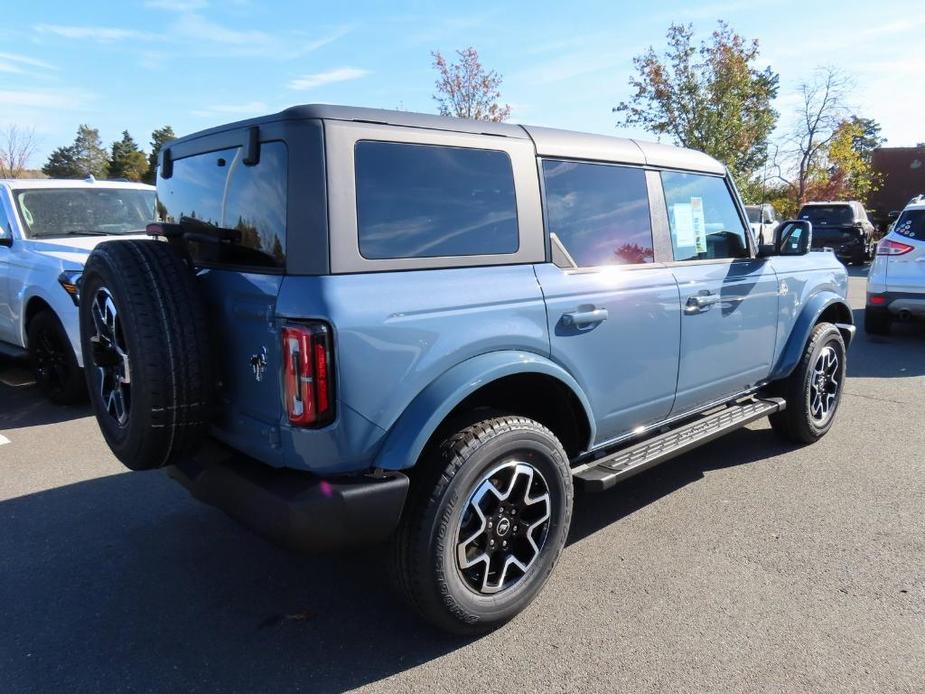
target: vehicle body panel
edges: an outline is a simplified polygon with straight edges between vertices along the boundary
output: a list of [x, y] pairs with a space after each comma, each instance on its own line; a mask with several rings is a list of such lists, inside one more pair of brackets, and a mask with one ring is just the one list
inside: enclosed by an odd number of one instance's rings
[[771, 258], [770, 262], [776, 273], [780, 284], [779, 325], [773, 370], [770, 375], [771, 380], [787, 377], [796, 366], [812, 330], [822, 313], [832, 305], [838, 304], [850, 320], [851, 313], [846, 301], [848, 282], [847, 270], [832, 254], [826, 251], [815, 251], [802, 256], [784, 256]]
[[[746, 390], [765, 380], [770, 373], [778, 324], [778, 289], [777, 276], [771, 264], [763, 259], [744, 259], [733, 261], [674, 263], [671, 269], [678, 283], [682, 310], [680, 362], [677, 390], [673, 413], [683, 412], [702, 404]], [[702, 310], [694, 310], [691, 304], [701, 297], [716, 302]]]
[[[680, 335], [678, 288], [671, 270], [659, 265], [625, 267], [615, 266], [585, 270], [564, 270], [552, 264], [536, 265], [536, 271], [548, 311], [548, 327], [552, 359], [561, 364], [573, 375], [588, 398], [596, 423], [597, 435], [594, 444], [598, 445], [640, 426], [648, 425], [667, 416], [673, 404], [678, 371]], [[607, 311], [605, 320], [577, 326], [568, 320], [571, 314], [595, 310]]]

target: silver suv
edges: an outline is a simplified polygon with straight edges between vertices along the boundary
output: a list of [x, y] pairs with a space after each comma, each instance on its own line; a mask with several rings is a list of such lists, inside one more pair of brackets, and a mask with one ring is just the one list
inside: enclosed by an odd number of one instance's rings
[[925, 195], [913, 199], [902, 212], [890, 231], [880, 242], [868, 276], [866, 309], [864, 325], [867, 332], [874, 334], [888, 334], [893, 320], [909, 320], [915, 318], [925, 318]]

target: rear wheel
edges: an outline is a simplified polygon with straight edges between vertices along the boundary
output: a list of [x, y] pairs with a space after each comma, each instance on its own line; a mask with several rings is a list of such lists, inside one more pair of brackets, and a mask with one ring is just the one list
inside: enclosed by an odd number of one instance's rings
[[42, 394], [55, 403], [68, 405], [78, 403], [86, 398], [86, 391], [83, 374], [77, 362], [75, 354], [68, 337], [58, 317], [50, 310], [45, 309], [37, 313], [29, 323], [27, 330], [29, 352], [37, 384]]
[[846, 366], [846, 350], [840, 331], [830, 323], [820, 323], [814, 327], [801, 359], [792, 374], [779, 384], [778, 391], [787, 401], [786, 409], [770, 416], [771, 427], [783, 437], [798, 443], [812, 443], [826, 434], [831, 427], [842, 395]]
[[408, 600], [426, 620], [447, 631], [469, 634], [487, 631], [509, 620], [525, 608], [543, 587], [557, 560], [566, 539], [572, 511], [572, 482], [565, 452], [556, 437], [538, 422], [515, 415], [489, 418], [462, 429], [446, 438], [427, 460], [422, 460], [418, 477], [412, 480], [412, 492], [394, 545], [394, 560], [398, 583]]
[[211, 378], [204, 306], [191, 272], [177, 253], [164, 242], [149, 240], [122, 240], [100, 244], [89, 257], [82, 278], [80, 313], [81, 339], [88, 390], [102, 432], [113, 453], [130, 469], [140, 470], [168, 465], [180, 455], [192, 450], [205, 435], [210, 399]]

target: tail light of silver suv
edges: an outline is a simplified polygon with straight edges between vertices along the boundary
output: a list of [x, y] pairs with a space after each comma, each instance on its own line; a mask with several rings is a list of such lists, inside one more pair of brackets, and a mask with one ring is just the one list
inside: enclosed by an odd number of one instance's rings
[[334, 413], [333, 369], [331, 332], [328, 326], [319, 322], [285, 325], [282, 330], [283, 364], [284, 387], [288, 419], [293, 425], [317, 427], [325, 425], [333, 419]]

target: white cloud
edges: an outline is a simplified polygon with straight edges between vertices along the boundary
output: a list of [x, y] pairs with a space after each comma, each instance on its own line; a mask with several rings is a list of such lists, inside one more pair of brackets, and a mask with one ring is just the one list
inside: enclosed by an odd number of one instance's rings
[[172, 24], [170, 33], [213, 43], [236, 45], [258, 45], [264, 47], [269, 47], [275, 42], [266, 32], [256, 31], [239, 31], [211, 21], [197, 14], [185, 14]]
[[[35, 67], [48, 70], [56, 70], [57, 68], [50, 63], [19, 54], [0, 52], [0, 61], [4, 61], [7, 65], [11, 64], [20, 68], [23, 66]], [[22, 70], [16, 70], [21, 72]]]
[[261, 101], [252, 101], [248, 103], [215, 105], [202, 109], [193, 111], [192, 114], [199, 117], [228, 116], [254, 116], [267, 113], [270, 109], [266, 103]]
[[81, 93], [38, 90], [0, 90], [0, 107], [6, 108], [31, 109], [74, 109], [79, 107], [88, 96]]
[[299, 77], [292, 80], [287, 85], [289, 89], [300, 91], [308, 90], [334, 83], [352, 80], [361, 78], [369, 74], [368, 70], [350, 67], [342, 67], [319, 73], [310, 74]]
[[40, 24], [34, 27], [40, 33], [47, 33], [71, 39], [88, 40], [100, 43], [111, 43], [126, 40], [139, 40], [148, 41], [161, 40], [161, 37], [153, 33], [118, 27], [82, 26]]

